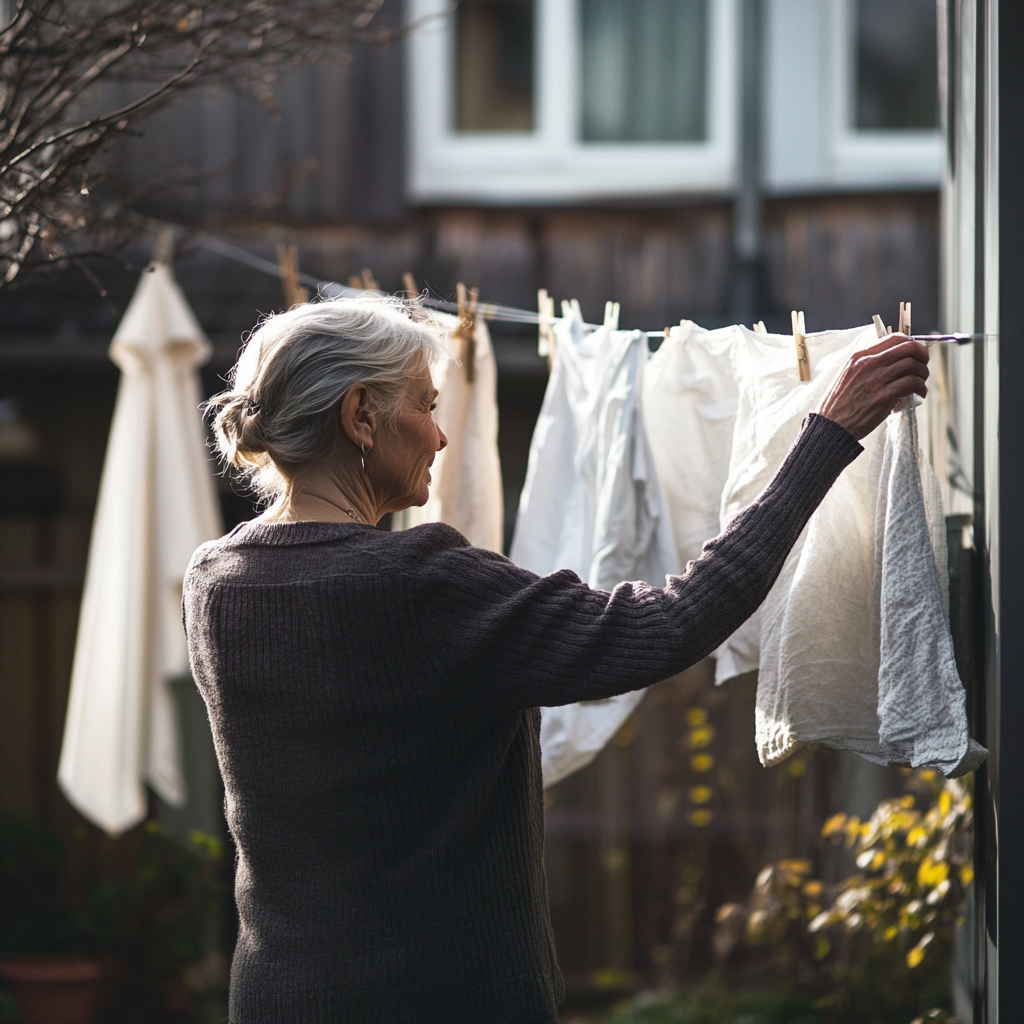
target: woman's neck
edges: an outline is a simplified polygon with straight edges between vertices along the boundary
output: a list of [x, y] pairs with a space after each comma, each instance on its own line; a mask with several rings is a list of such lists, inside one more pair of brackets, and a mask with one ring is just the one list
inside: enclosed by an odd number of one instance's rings
[[380, 520], [369, 483], [363, 475], [361, 479], [348, 474], [326, 469], [309, 472], [290, 482], [286, 490], [258, 520], [266, 522], [289, 522], [310, 521], [333, 522], [357, 522], [373, 526]]

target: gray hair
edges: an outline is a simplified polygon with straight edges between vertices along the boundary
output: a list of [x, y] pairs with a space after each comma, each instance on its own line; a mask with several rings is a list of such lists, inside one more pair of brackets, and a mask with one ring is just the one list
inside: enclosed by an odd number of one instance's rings
[[224, 463], [238, 472], [262, 498], [272, 499], [300, 469], [332, 455], [339, 443], [338, 408], [345, 393], [356, 384], [365, 384], [376, 411], [387, 424], [397, 417], [408, 380], [424, 367], [448, 358], [444, 335], [439, 323], [424, 316], [422, 310], [394, 297], [367, 296], [317, 301], [265, 318], [249, 337], [229, 377], [230, 388], [211, 398], [204, 408], [212, 417], [217, 449]]

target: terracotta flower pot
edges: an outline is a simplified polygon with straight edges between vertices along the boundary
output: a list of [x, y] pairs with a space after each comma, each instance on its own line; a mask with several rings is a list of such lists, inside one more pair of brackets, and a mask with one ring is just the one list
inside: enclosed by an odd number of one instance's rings
[[96, 1008], [103, 989], [106, 967], [101, 961], [86, 956], [37, 954], [6, 957], [0, 961], [0, 974], [9, 982], [19, 1009], [21, 1024], [93, 1024]]

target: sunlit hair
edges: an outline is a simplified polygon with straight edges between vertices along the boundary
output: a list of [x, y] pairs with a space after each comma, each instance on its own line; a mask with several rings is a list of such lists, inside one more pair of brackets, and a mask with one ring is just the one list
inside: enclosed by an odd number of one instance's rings
[[397, 417], [407, 383], [425, 366], [442, 362], [448, 357], [444, 332], [438, 323], [424, 316], [422, 309], [396, 298], [372, 296], [315, 301], [264, 319], [252, 333], [230, 375], [230, 387], [209, 400], [204, 409], [212, 418], [217, 448], [224, 463], [235, 470], [264, 499], [273, 499], [299, 470], [330, 456], [340, 442], [338, 408], [345, 393], [356, 384], [366, 384], [371, 402], [385, 424]]

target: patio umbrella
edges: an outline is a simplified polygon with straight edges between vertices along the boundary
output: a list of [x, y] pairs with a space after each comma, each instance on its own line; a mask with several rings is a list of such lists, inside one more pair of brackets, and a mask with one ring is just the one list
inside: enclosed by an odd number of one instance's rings
[[182, 806], [186, 797], [175, 706], [168, 683], [189, 669], [180, 611], [182, 578], [196, 546], [222, 533], [209, 454], [199, 408], [201, 397], [197, 367], [208, 359], [211, 349], [167, 263], [154, 261], [144, 272], [108, 352], [122, 372], [100, 484], [83, 594], [58, 779], [65, 796], [85, 816], [114, 836], [142, 821], [147, 813], [146, 783], [170, 805]]

